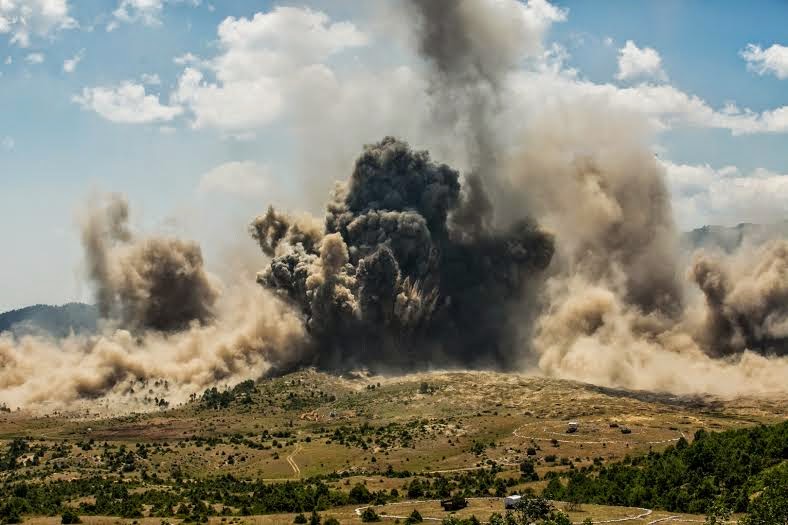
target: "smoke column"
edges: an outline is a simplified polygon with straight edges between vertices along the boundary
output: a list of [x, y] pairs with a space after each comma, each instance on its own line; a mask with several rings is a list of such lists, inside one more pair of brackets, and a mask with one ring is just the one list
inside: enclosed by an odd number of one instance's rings
[[100, 312], [105, 319], [118, 319], [124, 327], [168, 331], [182, 330], [193, 322], [205, 322], [211, 319], [218, 291], [204, 270], [201, 250], [197, 244], [176, 239], [152, 238], [135, 240], [127, 225], [129, 213], [127, 201], [117, 195], [110, 195], [103, 205], [92, 204], [84, 221], [82, 235], [89, 277], [95, 287], [97, 302]]
[[616, 387], [727, 395], [785, 393], [788, 374], [788, 246], [784, 240], [729, 255], [706, 251], [697, 254], [688, 269], [679, 264], [676, 233], [663, 169], [651, 150], [652, 130], [643, 117], [612, 107], [593, 97], [566, 102], [557, 93], [514, 130], [509, 112], [518, 106], [511, 85], [523, 58], [539, 56], [546, 21], [562, 19], [564, 13], [542, 0], [405, 0], [398, 4], [425, 68], [433, 135], [455, 142], [468, 158], [451, 160], [468, 168], [464, 174], [399, 139], [388, 137], [362, 148], [347, 181], [338, 183], [322, 218], [287, 214], [271, 208], [253, 221], [249, 232], [262, 251], [257, 283], [220, 283], [204, 269], [200, 248], [190, 241], [137, 234], [128, 227], [129, 208], [118, 195], [90, 205], [81, 225], [88, 273], [104, 320], [99, 335], [55, 340], [44, 337], [0, 334], [0, 402], [43, 409], [79, 406], [83, 399], [111, 410], [149, 408], [152, 395], [178, 402], [205, 388], [310, 365], [337, 371], [362, 366], [386, 372], [453, 367], [524, 371], [531, 363], [544, 374]]
[[16, 339], [11, 333], [0, 333], [0, 402], [42, 411], [61, 409], [116, 413], [120, 410], [153, 410], [155, 397], [172, 403], [181, 402], [208, 387], [258, 378], [274, 368], [287, 368], [301, 361], [309, 340], [300, 316], [270, 294], [250, 284], [231, 283], [220, 290], [215, 278], [204, 271], [200, 249], [195, 243], [162, 237], [137, 237], [128, 227], [129, 209], [124, 197], [116, 195], [90, 202], [81, 225], [88, 277], [94, 282], [97, 302], [105, 318], [100, 333], [94, 336], [72, 336], [58, 341], [45, 336], [27, 335]]
[[331, 368], [369, 366], [380, 370], [399, 371], [435, 366], [492, 367], [510, 369], [517, 363], [510, 312], [523, 300], [522, 288], [548, 265], [553, 253], [553, 238], [525, 218], [506, 229], [461, 228], [449, 218], [456, 210], [468, 216], [487, 211], [470, 209], [472, 202], [461, 200], [460, 174], [446, 165], [433, 162], [426, 151], [413, 151], [405, 142], [389, 137], [367, 147], [357, 161], [349, 182], [337, 186], [322, 229], [315, 220], [291, 218], [272, 209], [252, 223], [251, 232], [265, 254], [272, 257], [270, 265], [258, 276], [258, 282], [287, 300], [302, 312], [315, 345], [314, 364]]
[[[526, 330], [522, 344], [537, 356], [539, 368], [547, 374], [613, 386], [690, 393], [784, 392], [788, 361], [774, 356], [786, 353], [785, 271], [784, 252], [778, 244], [756, 255], [758, 261], [732, 267], [718, 259], [700, 256], [690, 274], [703, 290], [707, 301], [698, 305], [697, 293], [678, 264], [677, 237], [663, 170], [650, 150], [651, 130], [643, 117], [614, 108], [595, 98], [571, 102], [555, 97], [545, 101], [511, 147], [494, 130], [508, 130], [501, 116], [508, 108], [517, 106], [506, 87], [519, 62], [518, 45], [536, 32], [528, 20], [535, 8], [546, 18], [556, 20], [561, 15], [542, 2], [434, 2], [411, 0], [406, 8], [416, 32], [417, 50], [432, 69], [433, 102], [450, 133], [463, 128], [472, 156], [473, 175], [466, 186], [480, 188], [497, 224], [510, 220], [512, 210], [526, 211], [555, 236], [555, 252], [543, 287], [526, 287], [522, 305], [541, 305], [534, 331]], [[522, 314], [525, 320], [531, 309], [524, 308]]]

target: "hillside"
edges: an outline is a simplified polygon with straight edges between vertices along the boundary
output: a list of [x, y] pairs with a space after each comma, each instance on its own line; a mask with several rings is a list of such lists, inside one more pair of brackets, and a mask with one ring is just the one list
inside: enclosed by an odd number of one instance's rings
[[97, 327], [98, 312], [95, 306], [79, 303], [70, 303], [62, 306], [44, 305], [40, 304], [6, 312], [0, 314], [0, 332], [10, 331], [18, 335], [30, 333], [44, 333], [56, 337], [64, 337], [72, 333], [92, 333], [96, 331]]
[[788, 220], [771, 224], [759, 224], [743, 223], [730, 227], [712, 225], [699, 228], [686, 232], [682, 236], [682, 244], [686, 250], [691, 251], [700, 248], [720, 249], [727, 253], [731, 253], [746, 243], [758, 245], [773, 239], [788, 239]]
[[[292, 523], [296, 513], [314, 510], [345, 522], [361, 522], [354, 509], [374, 503], [379, 513], [392, 520], [415, 509], [424, 516], [441, 520], [448, 515], [434, 501], [458, 493], [472, 499], [459, 518], [475, 514], [482, 520], [502, 510], [500, 496], [514, 492], [556, 490], [556, 480], [594, 472], [689, 443], [711, 433], [785, 421], [786, 399], [741, 399], [728, 401], [709, 397], [684, 397], [622, 390], [527, 375], [486, 372], [438, 372], [396, 377], [371, 376], [361, 373], [340, 377], [307, 370], [285, 376], [197, 393], [186, 405], [148, 413], [97, 419], [88, 410], [68, 416], [56, 413], [41, 418], [21, 412], [0, 413], [0, 464], [0, 494], [26, 493], [29, 503], [20, 513], [34, 515], [60, 512], [63, 504], [72, 505], [94, 525], [119, 522], [116, 516], [158, 525], [162, 519], [275, 525]], [[694, 496], [694, 515], [633, 507], [624, 501], [610, 503], [593, 493], [572, 492], [588, 501], [569, 512], [574, 522], [642, 516], [631, 523], [647, 523], [671, 516], [703, 521], [699, 514], [716, 494], [716, 488]], [[767, 467], [786, 451], [772, 448], [760, 468]], [[152, 391], [153, 383], [133, 387], [136, 393]], [[577, 421], [578, 430], [568, 433], [568, 421]], [[96, 494], [115, 494], [111, 499], [90, 497]], [[748, 442], [733, 434], [739, 444]], [[664, 469], [654, 458], [655, 469]]]

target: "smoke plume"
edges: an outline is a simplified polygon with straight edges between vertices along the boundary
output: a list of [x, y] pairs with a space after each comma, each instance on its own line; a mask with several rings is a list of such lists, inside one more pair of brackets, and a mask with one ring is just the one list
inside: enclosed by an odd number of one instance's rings
[[[535, 365], [543, 374], [617, 387], [727, 395], [785, 393], [788, 368], [788, 244], [783, 240], [729, 254], [698, 252], [688, 269], [682, 262], [663, 168], [652, 153], [652, 128], [642, 115], [630, 113], [591, 95], [567, 101], [557, 92], [524, 117], [508, 114], [520, 106], [513, 79], [524, 60], [540, 56], [543, 31], [566, 14], [542, 0], [405, 0], [398, 4], [426, 72], [417, 84], [426, 86], [429, 117], [413, 116], [413, 122], [431, 121], [424, 131], [437, 158], [463, 167], [463, 173], [394, 137], [364, 146], [347, 181], [338, 183], [321, 219], [269, 209], [251, 223], [250, 232], [262, 251], [257, 282], [221, 283], [205, 270], [200, 249], [194, 242], [132, 233], [127, 202], [118, 196], [90, 206], [81, 227], [88, 272], [104, 322], [99, 334], [61, 339], [0, 334], [0, 400], [12, 406], [70, 407], [87, 398], [134, 409], [150, 405], [151, 396], [179, 402], [203, 388], [309, 365], [335, 370], [364, 366], [388, 372], [450, 367], [522, 370]], [[308, 106], [300, 126], [319, 119], [319, 106]], [[329, 148], [333, 140], [321, 137], [302, 149]]]
[[748, 349], [763, 354], [788, 355], [788, 240], [775, 240], [761, 247], [752, 261], [750, 257], [726, 258], [702, 252], [697, 254], [690, 270], [692, 278], [704, 294], [707, 310], [704, 328], [705, 343], [710, 350], [719, 355], [736, 354]]
[[[540, 8], [543, 20], [557, 20], [562, 15], [539, 2], [433, 2], [409, 0], [419, 54], [430, 67], [436, 115], [450, 133], [465, 135], [472, 170], [465, 187], [481, 190], [466, 193], [469, 201], [484, 202], [487, 214], [470, 214], [471, 221], [458, 220], [456, 224], [470, 229], [480, 222], [506, 224], [514, 213], [527, 213], [555, 235], [555, 251], [544, 285], [526, 287], [520, 305], [540, 305], [534, 330], [526, 328], [520, 347], [509, 351], [516, 355], [523, 346], [538, 357], [539, 369], [548, 374], [608, 385], [688, 393], [711, 392], [723, 394], [782, 391], [781, 379], [788, 371], [788, 361], [767, 356], [785, 353], [784, 306], [779, 250], [758, 254], [763, 259], [740, 268], [756, 267], [750, 275], [725, 276], [725, 263], [706, 263], [707, 284], [716, 286], [705, 308], [687, 300], [696, 296], [679, 264], [678, 241], [663, 170], [651, 150], [651, 128], [642, 116], [629, 113], [592, 97], [569, 101], [553, 96], [537, 109], [514, 141], [506, 142], [505, 110], [517, 105], [506, 88], [529, 47], [515, 44], [536, 31], [526, 21]], [[520, 316], [527, 320], [532, 308], [521, 308]], [[465, 216], [460, 208], [454, 217]]]
[[273, 257], [270, 264], [258, 277], [258, 283], [290, 301], [302, 312], [317, 347], [313, 362], [322, 366], [341, 367], [360, 365], [402, 370], [431, 364], [511, 368], [516, 362], [511, 329], [511, 312], [523, 298], [522, 291], [527, 282], [549, 264], [553, 251], [553, 238], [525, 218], [505, 230], [461, 229], [449, 219], [456, 210], [469, 215], [471, 202], [462, 200], [459, 173], [446, 165], [433, 162], [426, 151], [414, 151], [402, 141], [389, 137], [364, 149], [347, 184], [339, 184], [328, 206], [324, 228], [318, 229], [312, 221], [293, 219], [272, 209], [252, 223], [251, 232], [266, 254]]
[[199, 247], [194, 243], [171, 238], [135, 236], [128, 227], [129, 209], [124, 197], [113, 195], [90, 204], [81, 225], [88, 278], [93, 282], [97, 301], [104, 320], [100, 332], [94, 336], [76, 335], [57, 340], [45, 336], [0, 334], [0, 400], [10, 406], [22, 406], [36, 410], [84, 409], [94, 413], [154, 409], [156, 400], [179, 403], [211, 386], [255, 379], [276, 368], [287, 368], [303, 360], [309, 341], [300, 316], [274, 296], [249, 284], [231, 283], [220, 291], [215, 279], [205, 271]]
[[82, 235], [83, 245], [87, 260], [88, 275], [95, 287], [98, 306], [103, 318], [119, 320], [126, 328], [151, 329], [165, 331], [182, 330], [193, 322], [205, 322], [213, 318], [213, 307], [219, 291], [203, 269], [203, 260], [200, 248], [196, 243], [164, 238], [135, 239], [128, 227], [128, 203], [119, 195], [110, 195], [105, 203], [91, 206], [84, 221]]

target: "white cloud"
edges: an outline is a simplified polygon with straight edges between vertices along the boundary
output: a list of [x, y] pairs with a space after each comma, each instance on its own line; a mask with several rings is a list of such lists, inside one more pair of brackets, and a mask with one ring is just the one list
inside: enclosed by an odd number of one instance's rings
[[228, 131], [246, 130], [270, 123], [280, 114], [284, 104], [282, 91], [276, 79], [263, 76], [242, 82], [227, 82], [221, 85], [205, 81], [203, 73], [193, 68], [187, 68], [181, 76], [177, 89], [173, 96], [174, 102], [188, 106], [194, 116], [193, 126], [197, 128], [212, 127]]
[[618, 63], [618, 71], [615, 77], [620, 80], [629, 80], [637, 78], [651, 78], [659, 80], [665, 80], [668, 78], [662, 68], [662, 61], [658, 52], [652, 48], [638, 48], [634, 41], [628, 40], [623, 48], [619, 48]]
[[71, 58], [64, 61], [63, 66], [63, 71], [67, 73], [73, 73], [78, 65], [84, 57], [85, 49], [81, 50], [75, 55]]
[[258, 195], [268, 189], [268, 182], [270, 178], [270, 172], [267, 167], [258, 164], [252, 161], [232, 161], [220, 165], [207, 172], [201, 177], [198, 190], [207, 193], [219, 192], [242, 195]]
[[32, 36], [47, 37], [59, 30], [77, 27], [76, 21], [69, 14], [69, 5], [67, 0], [0, 0], [0, 34], [9, 34], [11, 43], [23, 47], [29, 47]]
[[196, 6], [200, 5], [200, 0], [120, 0], [118, 6], [113, 12], [113, 18], [106, 27], [107, 31], [112, 31], [118, 27], [120, 23], [134, 23], [139, 22], [149, 26], [161, 25], [161, 15], [165, 4], [173, 4], [184, 3]]
[[189, 52], [174, 58], [173, 61], [175, 64], [183, 66], [195, 66], [206, 67], [209, 65], [207, 63], [195, 55]]
[[25, 60], [28, 64], [35, 65], [40, 64], [44, 62], [45, 58], [43, 54], [38, 52], [28, 54], [25, 58]]
[[84, 88], [81, 94], [73, 97], [73, 101], [86, 109], [94, 111], [107, 120], [120, 123], [144, 123], [166, 121], [170, 121], [182, 112], [182, 108], [177, 106], [170, 106], [161, 104], [158, 95], [147, 94], [143, 85], [125, 82], [117, 86]]
[[11, 56], [7, 56], [4, 61], [5, 66], [6, 65], [9, 65], [13, 63], [13, 59]]
[[124, 22], [131, 23], [139, 21], [147, 25], [156, 25], [160, 24], [160, 15], [163, 8], [164, 0], [122, 0], [113, 14], [115, 20], [111, 21], [107, 27], [107, 31], [111, 31], [118, 27], [118, 22]]
[[777, 78], [782, 79], [788, 78], [788, 47], [777, 44], [775, 44], [764, 50], [758, 45], [752, 44], [748, 44], [746, 48], [740, 52], [740, 56], [746, 60], [748, 69], [753, 71], [760, 75], [769, 73], [774, 74]]
[[513, 98], [518, 105], [524, 108], [538, 108], [548, 102], [565, 103], [584, 101], [602, 106], [609, 106], [646, 116], [656, 130], [685, 127], [729, 130], [733, 135], [738, 135], [788, 132], [788, 105], [760, 112], [739, 108], [731, 102], [720, 108], [715, 108], [702, 98], [685, 92], [669, 84], [639, 84], [634, 86], [622, 87], [609, 83], [598, 84], [577, 77], [576, 71], [543, 67], [537, 71], [522, 71], [513, 76], [511, 88], [514, 92]]
[[147, 85], [160, 85], [161, 81], [160, 77], [156, 74], [149, 74], [143, 73], [141, 77], [142, 82]]
[[8, 151], [13, 150], [15, 147], [15, 142], [13, 138], [9, 136], [5, 136], [1, 138], [0, 139], [0, 148], [1, 148]]
[[730, 225], [742, 222], [769, 223], [788, 218], [788, 174], [782, 174], [759, 168], [745, 175], [735, 166], [727, 166], [716, 169], [707, 164], [703, 165], [676, 164], [669, 161], [660, 161], [666, 171], [676, 217], [679, 224], [684, 230], [708, 224], [717, 224]]
[[[208, 61], [203, 61], [191, 54], [176, 58], [176, 63], [189, 64], [182, 74], [172, 100], [188, 107], [194, 116], [193, 123], [194, 127], [214, 127], [226, 132], [242, 132], [268, 124], [280, 116], [285, 108], [286, 96], [311, 68], [327, 67], [322, 65], [329, 57], [346, 49], [367, 44], [367, 36], [350, 22], [332, 22], [326, 14], [306, 8], [278, 7], [268, 13], [256, 13], [252, 18], [227, 18], [219, 25], [218, 32], [221, 54]], [[210, 73], [215, 80], [206, 77]]]

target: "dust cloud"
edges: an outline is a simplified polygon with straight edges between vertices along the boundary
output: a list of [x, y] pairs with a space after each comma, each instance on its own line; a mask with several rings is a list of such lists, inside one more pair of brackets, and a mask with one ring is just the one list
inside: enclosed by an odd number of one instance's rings
[[413, 36], [413, 50], [423, 65], [429, 116], [428, 132], [462, 146], [464, 174], [401, 139], [378, 134], [363, 147], [346, 181], [338, 182], [321, 218], [269, 208], [251, 223], [249, 233], [261, 250], [257, 282], [221, 282], [205, 270], [199, 245], [185, 240], [139, 235], [129, 229], [129, 206], [120, 196], [89, 204], [81, 225], [87, 272], [103, 319], [99, 334], [54, 340], [43, 336], [0, 334], [0, 400], [12, 406], [63, 408], [91, 399], [94, 406], [144, 408], [157, 398], [178, 402], [205, 388], [307, 366], [339, 371], [361, 366], [388, 373], [447, 368], [537, 370], [546, 375], [623, 388], [730, 396], [786, 393], [788, 356], [788, 243], [780, 239], [751, 250], [697, 252], [687, 268], [680, 250], [663, 167], [652, 151], [653, 129], [644, 117], [593, 99], [550, 97], [514, 129], [509, 111], [519, 106], [510, 85], [524, 58], [539, 56], [546, 21], [561, 19], [563, 13], [542, 0], [406, 0], [397, 5]]

